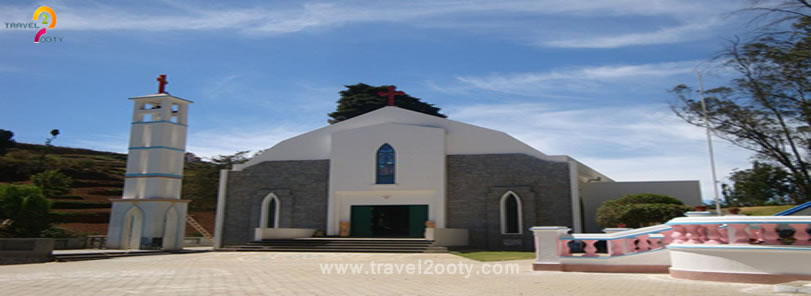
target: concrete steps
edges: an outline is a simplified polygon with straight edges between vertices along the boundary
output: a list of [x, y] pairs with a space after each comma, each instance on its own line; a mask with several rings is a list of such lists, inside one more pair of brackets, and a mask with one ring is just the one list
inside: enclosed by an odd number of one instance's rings
[[71, 262], [78, 261], [97, 260], [117, 258], [127, 257], [159, 255], [180, 254], [199, 253], [208, 251], [193, 250], [171, 251], [150, 250], [130, 251], [98, 251], [82, 253], [58, 254], [54, 254], [53, 257], [54, 261], [59, 262]]
[[274, 239], [250, 242], [243, 245], [231, 246], [227, 246], [216, 250], [219, 251], [266, 251], [289, 252], [355, 252], [378, 253], [446, 253], [448, 248], [432, 246], [433, 241], [418, 239], [374, 239], [352, 238], [311, 238], [309, 239]]

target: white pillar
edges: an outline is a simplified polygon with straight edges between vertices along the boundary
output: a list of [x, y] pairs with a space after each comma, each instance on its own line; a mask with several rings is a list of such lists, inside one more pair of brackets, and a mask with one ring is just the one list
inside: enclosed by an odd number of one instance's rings
[[222, 248], [223, 223], [224, 224], [226, 205], [226, 200], [228, 177], [229, 170], [224, 169], [220, 171], [217, 205], [216, 211], [215, 226], [214, 243], [214, 248]]
[[567, 227], [559, 226], [553, 226], [541, 227], [537, 226], [529, 229], [534, 233], [536, 256], [536, 265], [560, 264], [559, 247], [559, 242], [561, 237], [566, 235], [571, 229]]

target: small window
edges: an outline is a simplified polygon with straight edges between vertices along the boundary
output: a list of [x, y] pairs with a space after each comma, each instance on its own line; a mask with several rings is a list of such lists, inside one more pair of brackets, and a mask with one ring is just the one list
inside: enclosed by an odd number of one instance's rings
[[521, 202], [517, 195], [511, 192], [507, 192], [501, 199], [501, 228], [503, 234], [522, 234], [522, 227]]
[[376, 184], [395, 184], [395, 152], [393, 148], [388, 144], [384, 144], [378, 149], [377, 154], [376, 180]]

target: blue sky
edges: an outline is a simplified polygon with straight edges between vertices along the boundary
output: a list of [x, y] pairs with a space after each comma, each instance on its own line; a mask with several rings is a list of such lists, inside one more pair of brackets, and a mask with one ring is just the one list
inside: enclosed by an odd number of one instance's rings
[[[242, 2], [132, 1], [4, 1], [0, 6], [0, 22], [28, 22], [37, 6], [48, 5], [57, 12], [57, 26], [45, 35], [63, 37], [63, 42], [33, 44], [34, 30], [0, 28], [0, 128], [14, 130], [17, 141], [41, 143], [53, 127], [63, 132], [54, 144], [126, 152], [131, 106], [128, 97], [155, 93], [157, 74], [168, 74], [170, 93], [196, 102], [190, 110], [189, 151], [204, 156], [267, 148], [284, 139], [324, 125], [343, 85], [361, 82], [374, 85], [392, 84], [412, 95], [439, 106], [450, 118], [507, 132], [548, 154], [567, 154], [618, 180], [701, 180], [705, 200], [712, 197], [704, 131], [683, 123], [668, 109], [672, 97], [667, 90], [680, 83], [696, 84], [695, 69], [720, 51], [727, 40], [750, 30], [744, 18], [729, 13], [744, 7], [745, 1], [666, 1], [644, 0], [593, 1], [459, 1], [436, 0], [430, 1], [252, 1]], [[719, 175], [726, 176], [733, 168], [747, 168], [751, 153], [717, 142]], [[723, 73], [706, 73], [708, 88], [727, 79]]]

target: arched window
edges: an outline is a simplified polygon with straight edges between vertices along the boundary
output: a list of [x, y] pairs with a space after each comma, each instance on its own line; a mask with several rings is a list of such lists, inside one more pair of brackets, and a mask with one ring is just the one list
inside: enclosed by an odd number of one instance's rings
[[503, 195], [500, 202], [501, 224], [501, 230], [502, 234], [522, 234], [522, 216], [521, 203], [519, 197], [513, 192], [509, 191]]
[[395, 152], [393, 148], [388, 144], [384, 144], [378, 149], [377, 154], [376, 180], [376, 184], [395, 184], [394, 180], [395, 172]]
[[260, 228], [278, 228], [279, 212], [280, 204], [278, 199], [273, 193], [269, 193], [264, 199], [262, 203], [261, 209]]

